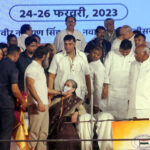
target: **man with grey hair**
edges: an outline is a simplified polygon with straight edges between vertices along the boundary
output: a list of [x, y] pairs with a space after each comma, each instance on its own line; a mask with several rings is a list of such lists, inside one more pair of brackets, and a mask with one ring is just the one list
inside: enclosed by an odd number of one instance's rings
[[124, 40], [125, 39], [130, 40], [132, 44], [132, 51], [136, 50], [135, 49], [135, 43], [134, 36], [135, 36], [133, 32], [131, 27], [127, 25], [126, 25], [122, 26], [122, 27], [120, 31], [121, 34]]
[[114, 27], [114, 20], [112, 18], [108, 18], [104, 21], [104, 25], [106, 29], [106, 33], [105, 38], [107, 40], [111, 43], [113, 42], [116, 37], [116, 35]]
[[128, 88], [129, 94], [129, 104], [128, 117], [131, 118], [135, 118], [133, 117], [140, 118], [150, 118], [150, 79], [150, 64], [149, 49], [145, 45], [141, 45], [137, 47], [136, 46], [135, 55], [136, 61], [135, 61], [131, 64], [129, 80], [129, 90]]

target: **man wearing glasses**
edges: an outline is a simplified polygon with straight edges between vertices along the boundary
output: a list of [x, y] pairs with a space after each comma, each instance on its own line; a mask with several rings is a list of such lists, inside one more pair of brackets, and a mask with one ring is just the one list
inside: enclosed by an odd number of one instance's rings
[[67, 16], [65, 20], [66, 25], [67, 27], [66, 29], [62, 31], [57, 34], [55, 40], [54, 39], [54, 44], [56, 48], [57, 52], [58, 52], [64, 49], [64, 44], [63, 40], [65, 36], [69, 34], [69, 35], [73, 35], [75, 37], [76, 41], [76, 48], [77, 48], [82, 51], [84, 50], [86, 43], [84, 37], [82, 33], [74, 29], [74, 28], [76, 24], [76, 18], [72, 16]]

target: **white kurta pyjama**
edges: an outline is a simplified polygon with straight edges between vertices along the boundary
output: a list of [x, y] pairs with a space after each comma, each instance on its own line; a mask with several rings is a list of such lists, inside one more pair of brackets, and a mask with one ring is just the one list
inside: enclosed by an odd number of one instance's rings
[[129, 106], [128, 117], [130, 118], [134, 117], [141, 118], [150, 118], [150, 58], [147, 59], [147, 60], [142, 63], [135, 61], [132, 63], [130, 71], [130, 78], [129, 83], [130, 81], [129, 88]]
[[80, 98], [84, 100], [86, 93], [87, 95], [87, 90], [85, 78], [86, 75], [90, 75], [89, 66], [88, 64], [86, 55], [82, 52], [80, 50], [76, 49], [76, 55], [73, 61], [72, 60], [67, 54], [65, 50], [59, 53], [54, 56], [51, 64], [49, 70], [49, 72], [56, 75], [56, 77], [54, 83], [54, 88], [57, 90], [63, 90], [64, 84], [68, 79], [72, 79], [76, 81], [78, 85], [77, 90], [76, 88], [76, 93]]
[[116, 51], [111, 51], [107, 56], [105, 62], [105, 68], [106, 72], [105, 77], [105, 83], [109, 84], [108, 93], [108, 98], [107, 111], [113, 114], [114, 117], [118, 119], [123, 119], [127, 117], [128, 103], [128, 92], [129, 74], [130, 67], [131, 63], [135, 60], [134, 53], [131, 51], [128, 55], [124, 57], [118, 50], [114, 50]]
[[101, 95], [103, 87], [104, 80], [105, 74], [105, 70], [104, 65], [100, 62], [102, 61], [99, 60], [89, 63], [90, 70], [91, 84], [91, 100], [93, 100], [93, 106], [99, 107], [99, 108], [103, 110], [105, 106], [106, 101], [105, 100], [101, 100]]

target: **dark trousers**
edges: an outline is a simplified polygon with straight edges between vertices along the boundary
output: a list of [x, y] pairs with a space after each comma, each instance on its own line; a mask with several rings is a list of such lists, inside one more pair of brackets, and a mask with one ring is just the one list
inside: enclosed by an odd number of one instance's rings
[[[15, 117], [14, 114], [14, 109], [6, 109], [0, 108], [0, 140], [10, 140], [11, 138], [11, 136], [14, 124]], [[0, 142], [0, 149], [3, 150], [10, 150], [10, 142]]]

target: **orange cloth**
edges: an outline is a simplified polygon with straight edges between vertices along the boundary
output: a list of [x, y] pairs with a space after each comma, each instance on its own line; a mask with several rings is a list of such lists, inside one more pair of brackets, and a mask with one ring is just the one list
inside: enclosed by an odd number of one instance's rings
[[[13, 138], [16, 140], [28, 140], [29, 139], [28, 134], [28, 133], [24, 120], [24, 115], [22, 111], [20, 112], [14, 112], [18, 115], [19, 114], [20, 115], [20, 119], [18, 123], [16, 123], [16, 124], [13, 131]], [[16, 143], [20, 149], [21, 150], [29, 150], [32, 148], [29, 148], [28, 143], [29, 142], [16, 142]]]
[[[24, 114], [22, 110], [20, 110], [19, 106], [15, 112], [15, 119], [16, 117], [15, 125], [14, 127], [12, 137], [13, 135], [14, 140], [29, 140], [28, 132], [27, 128], [25, 124], [24, 118]], [[16, 142], [16, 143], [20, 149], [21, 150], [31, 150], [31, 149], [28, 144], [28, 142]], [[23, 96], [26, 102], [27, 102], [27, 97], [25, 93], [23, 92], [22, 91], [22, 96]]]

